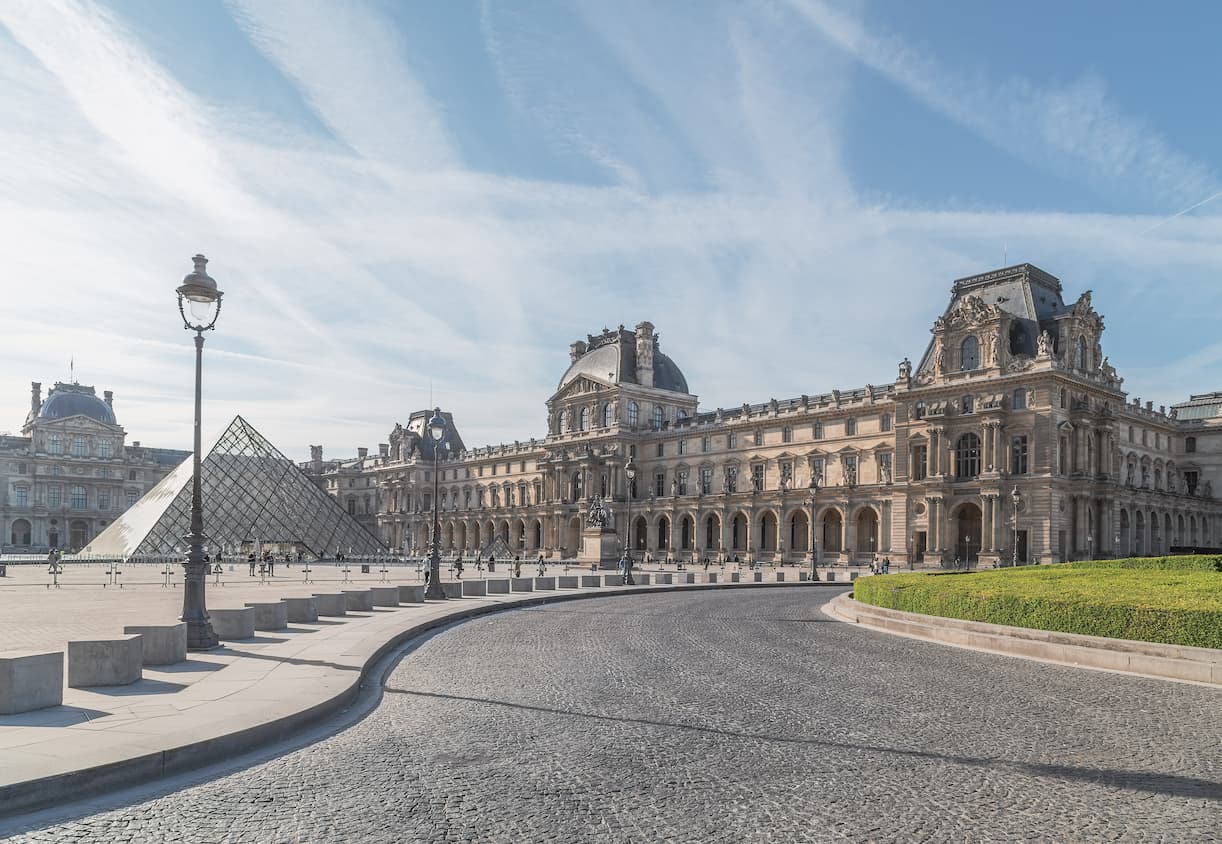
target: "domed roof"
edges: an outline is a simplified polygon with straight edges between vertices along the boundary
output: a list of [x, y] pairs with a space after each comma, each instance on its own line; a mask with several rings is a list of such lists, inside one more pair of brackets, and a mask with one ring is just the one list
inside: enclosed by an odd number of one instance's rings
[[[558, 389], [562, 389], [580, 376], [586, 376], [603, 383], [639, 383], [636, 369], [635, 350], [631, 335], [624, 339], [615, 339], [588, 350], [572, 363], [561, 378]], [[679, 368], [669, 356], [655, 349], [653, 356], [653, 388], [682, 393], [690, 392], [685, 377]]]
[[57, 384], [40, 407], [38, 417], [44, 419], [62, 419], [78, 415], [83, 415], [109, 425], [117, 424], [111, 406], [96, 396], [92, 387], [83, 387], [79, 385]]

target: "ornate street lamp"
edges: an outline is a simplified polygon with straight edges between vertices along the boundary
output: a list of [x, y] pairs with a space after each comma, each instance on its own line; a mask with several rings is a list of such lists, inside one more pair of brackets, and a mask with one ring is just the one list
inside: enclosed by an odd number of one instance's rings
[[438, 463], [442, 442], [446, 433], [447, 425], [438, 408], [434, 408], [434, 413], [428, 424], [428, 432], [433, 445], [433, 502], [432, 542], [429, 561], [430, 571], [429, 583], [425, 592], [425, 599], [445, 600], [446, 596], [440, 581], [440, 572], [441, 566], [439, 544], [440, 539], [439, 528], [439, 486]]
[[1011, 498], [1013, 506], [1013, 528], [1012, 551], [1012, 567], [1016, 567], [1018, 563], [1018, 513], [1022, 502], [1022, 498], [1016, 485], [1012, 491]]
[[184, 538], [189, 547], [184, 569], [183, 613], [180, 619], [187, 624], [187, 648], [195, 651], [208, 650], [218, 646], [219, 640], [213, 629], [206, 609], [205, 592], [207, 565], [204, 561], [204, 541], [201, 484], [201, 421], [203, 332], [213, 329], [220, 312], [222, 296], [215, 281], [206, 274], [207, 259], [198, 253], [193, 257], [194, 271], [183, 279], [183, 283], [177, 288], [178, 306], [186, 330], [195, 331], [195, 381], [193, 470], [190, 533]]
[[630, 458], [625, 467], [625, 476], [628, 482], [627, 495], [628, 501], [626, 530], [627, 540], [622, 564], [626, 585], [634, 585], [634, 580], [632, 576], [633, 557], [631, 548], [633, 524], [631, 515], [633, 495], [633, 484], [636, 476], [637, 468]]
[[818, 580], [817, 563], [817, 545], [815, 527], [815, 517], [816, 497], [819, 486], [819, 476], [812, 471], [806, 502], [809, 508], [810, 562], [812, 580]]

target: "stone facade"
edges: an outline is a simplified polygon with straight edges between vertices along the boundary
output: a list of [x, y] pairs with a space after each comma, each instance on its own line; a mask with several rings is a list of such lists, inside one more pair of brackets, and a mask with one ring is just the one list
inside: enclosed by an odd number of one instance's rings
[[20, 436], [0, 435], [0, 548], [6, 553], [42, 553], [54, 548], [69, 551], [79, 550], [191, 453], [186, 451], [142, 447], [139, 441], [126, 445], [126, 432], [116, 421], [111, 390], [98, 399], [94, 387], [71, 383], [55, 383], [44, 402], [39, 381], [32, 383], [29, 411]]
[[[1222, 481], [1222, 420], [1186, 419], [1128, 398], [1102, 349], [1103, 319], [1093, 308], [1090, 291], [1066, 305], [1059, 280], [1028, 263], [958, 280], [919, 362], [901, 361], [896, 378], [878, 385], [703, 411], [648, 322], [591, 336], [570, 346], [571, 364], [547, 404], [548, 433], [543, 438], [466, 450], [457, 439], [441, 452], [437, 481], [423, 426], [430, 412], [413, 412], [408, 429], [398, 425], [376, 455], [328, 464], [317, 458], [302, 466], [351, 509], [372, 508], [383, 541], [410, 554], [424, 553], [429, 539], [434, 483], [440, 492], [442, 551], [472, 554], [499, 538], [524, 555], [577, 557], [589, 499], [598, 494], [611, 510], [611, 526], [638, 556], [785, 561], [808, 559], [812, 545], [822, 561], [860, 562], [885, 555], [894, 560], [1000, 562], [1164, 553], [1174, 547], [1217, 547], [1222, 539], [1222, 506], [1213, 498], [1212, 485]], [[637, 468], [636, 481], [629, 484], [623, 468], [630, 459]]]

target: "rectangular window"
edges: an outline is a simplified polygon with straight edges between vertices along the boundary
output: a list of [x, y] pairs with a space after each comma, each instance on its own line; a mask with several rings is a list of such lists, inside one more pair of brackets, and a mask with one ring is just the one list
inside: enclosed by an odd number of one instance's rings
[[1148, 432], [1143, 429], [1141, 433], [1141, 444], [1144, 446], [1148, 445]]
[[687, 453], [687, 439], [683, 439], [678, 441], [678, 454], [683, 455]]
[[751, 467], [752, 486], [754, 490], [759, 491], [764, 489], [764, 466], [761, 464], [756, 464]]
[[1016, 436], [1012, 438], [1012, 450], [1011, 473], [1017, 475], [1024, 475], [1028, 473], [1028, 438], [1025, 434], [1021, 436]]
[[1134, 428], [1130, 425], [1128, 428], [1128, 441], [1133, 444], [1135, 440], [1134, 437]]
[[24, 463], [18, 463], [18, 474], [25, 475], [27, 472], [27, 465]]
[[712, 447], [711, 440], [711, 436], [704, 436], [702, 439], [702, 452], [707, 453], [711, 451]]
[[629, 444], [629, 459], [635, 460], [636, 456], [636, 448], [635, 444]]
[[789, 461], [785, 461], [780, 464], [780, 476], [785, 482], [786, 486], [791, 486], [793, 478], [793, 464]]
[[1185, 438], [1185, 453], [1194, 453], [1196, 450], [1196, 437], [1190, 436]]
[[72, 509], [82, 510], [87, 508], [87, 492], [85, 488], [80, 486], [73, 486], [70, 492], [70, 501]]
[[911, 478], [915, 481], [925, 480], [927, 476], [928, 454], [927, 445], [913, 445], [910, 472]]
[[821, 421], [814, 422], [813, 431], [813, 438], [817, 440], [822, 440], [824, 437], [824, 427]]
[[737, 433], [732, 432], [727, 435], [727, 449], [733, 449], [737, 447]]
[[700, 491], [702, 495], [707, 495], [712, 493], [712, 489], [713, 469], [707, 467], [700, 470]]
[[1025, 409], [1027, 405], [1025, 388], [1018, 388], [1013, 391], [1011, 401], [1011, 409], [1016, 410]]
[[50, 454], [63, 454], [63, 445], [62, 440], [58, 435], [54, 435], [48, 438], [48, 450]]
[[1198, 472], [1193, 470], [1184, 471], [1184, 478], [1186, 490], [1189, 496], [1194, 496], [1197, 494], [1198, 477]]
[[19, 486], [14, 489], [15, 495], [15, 505], [19, 507], [24, 507], [28, 506], [28, 488], [23, 486]]
[[85, 436], [74, 436], [72, 440], [72, 456], [82, 457], [87, 456], [87, 442]]
[[662, 498], [665, 494], [665, 473], [655, 473], [655, 495]]
[[47, 498], [48, 506], [52, 508], [57, 508], [61, 506], [61, 502], [62, 488], [58, 485], [52, 485], [47, 487]]
[[103, 458], [111, 458], [113, 455], [113, 443], [109, 440], [102, 440], [99, 444], [99, 456]]
[[[491, 464], [491, 474], [496, 477], [497, 474], [498, 464]], [[426, 472], [425, 480], [428, 481], [428, 473]]]
[[97, 505], [99, 510], [109, 510], [111, 505], [110, 490], [106, 489], [101, 489], [98, 493]]
[[821, 457], [818, 457], [813, 460], [811, 465], [813, 477], [817, 478], [822, 485], [825, 475], [825, 458]]
[[657, 457], [664, 457], [664, 443], [660, 442], [656, 446], [656, 453]]
[[526, 463], [523, 459], [520, 463], [519, 471], [524, 473], [526, 470]]
[[882, 432], [890, 432], [892, 429], [892, 418], [890, 414], [883, 414], [880, 419], [880, 428]]
[[688, 493], [687, 472], [680, 472], [677, 477], [678, 494], [685, 497]]
[[758, 430], [754, 432], [754, 446], [762, 446], [764, 441], [764, 435], [762, 431]]

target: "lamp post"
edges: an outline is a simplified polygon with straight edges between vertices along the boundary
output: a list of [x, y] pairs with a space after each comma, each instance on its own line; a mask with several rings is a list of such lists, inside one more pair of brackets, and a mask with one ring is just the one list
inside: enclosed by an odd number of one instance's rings
[[1014, 486], [1011, 496], [1013, 507], [1013, 526], [1012, 549], [1012, 567], [1016, 567], [1018, 563], [1018, 514], [1022, 499], [1017, 486]]
[[634, 580], [631, 572], [633, 561], [631, 545], [633, 528], [631, 512], [634, 491], [633, 487], [637, 469], [630, 458], [625, 467], [625, 476], [628, 482], [627, 489], [627, 499], [628, 499], [625, 549], [623, 563], [624, 576], [626, 584], [634, 585]]
[[187, 648], [194, 651], [208, 650], [218, 646], [219, 640], [213, 629], [206, 609], [205, 594], [207, 565], [204, 561], [204, 536], [201, 488], [201, 420], [203, 332], [214, 329], [220, 311], [222, 295], [213, 279], [206, 274], [207, 258], [198, 254], [193, 257], [194, 269], [176, 290], [179, 310], [186, 330], [195, 331], [194, 448], [190, 532], [184, 539], [189, 544], [184, 570], [183, 614], [180, 619], [187, 624]]
[[1087, 539], [1088, 549], [1088, 560], [1093, 560], [1093, 534], [1088, 533]]
[[434, 413], [428, 424], [428, 430], [433, 448], [433, 500], [432, 539], [429, 562], [429, 583], [425, 592], [425, 599], [445, 600], [446, 596], [440, 581], [441, 566], [439, 540], [439, 487], [438, 464], [441, 445], [446, 433], [447, 425], [438, 408], [434, 408]]
[[815, 517], [816, 497], [819, 486], [819, 477], [813, 471], [808, 487], [808, 495], [806, 500], [809, 510], [810, 554], [810, 563], [812, 580], [818, 580], [817, 563], [817, 546], [815, 528]]
[[1113, 556], [1116, 558], [1121, 558], [1121, 536], [1118, 531], [1114, 536]]

